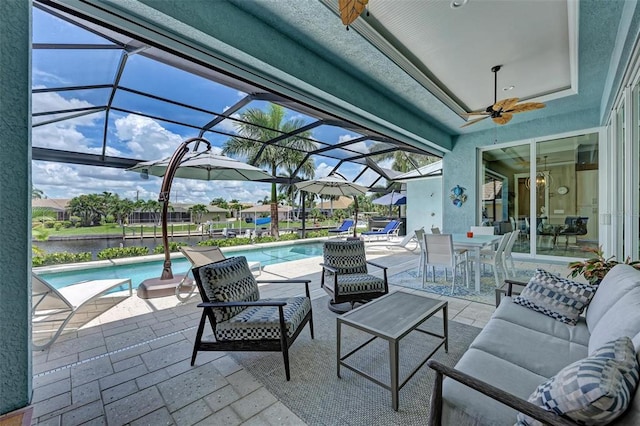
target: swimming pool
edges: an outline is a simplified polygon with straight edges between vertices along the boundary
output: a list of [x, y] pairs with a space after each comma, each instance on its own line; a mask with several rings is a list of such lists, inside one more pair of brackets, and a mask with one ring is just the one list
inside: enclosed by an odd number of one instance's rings
[[[143, 281], [149, 278], [158, 277], [162, 271], [163, 260], [141, 262], [118, 265], [113, 265], [62, 272], [46, 272], [37, 274], [55, 287], [59, 288], [86, 280], [120, 278], [131, 278], [133, 287], [136, 288]], [[233, 250], [233, 248], [220, 248], [227, 257], [236, 256], [245, 256], [248, 261], [259, 261], [263, 267], [269, 265], [308, 258], [322, 255], [322, 242], [315, 242], [311, 243], [298, 243], [294, 245], [275, 246], [242, 250]], [[187, 258], [176, 258], [171, 260], [173, 274], [183, 274], [188, 271], [191, 265]]]

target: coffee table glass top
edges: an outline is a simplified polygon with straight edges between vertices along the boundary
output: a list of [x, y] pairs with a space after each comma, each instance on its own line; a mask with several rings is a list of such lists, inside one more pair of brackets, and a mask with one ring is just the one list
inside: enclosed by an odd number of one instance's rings
[[411, 331], [421, 319], [432, 315], [446, 302], [434, 299], [414, 293], [408, 293], [401, 291], [397, 291], [374, 300], [341, 316], [340, 319], [346, 323], [362, 327], [386, 337], [397, 338]]

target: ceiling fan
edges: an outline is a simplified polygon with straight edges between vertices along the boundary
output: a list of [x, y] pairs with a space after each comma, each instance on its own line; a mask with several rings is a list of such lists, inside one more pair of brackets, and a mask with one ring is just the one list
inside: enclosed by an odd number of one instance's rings
[[510, 98], [497, 101], [497, 74], [503, 65], [496, 65], [490, 69], [494, 74], [494, 104], [483, 110], [474, 111], [464, 114], [465, 116], [484, 115], [483, 117], [472, 120], [460, 127], [466, 127], [490, 117], [496, 124], [501, 125], [507, 124], [513, 117], [513, 114], [525, 112], [543, 108], [545, 107], [545, 103], [530, 102], [518, 104], [519, 98]]

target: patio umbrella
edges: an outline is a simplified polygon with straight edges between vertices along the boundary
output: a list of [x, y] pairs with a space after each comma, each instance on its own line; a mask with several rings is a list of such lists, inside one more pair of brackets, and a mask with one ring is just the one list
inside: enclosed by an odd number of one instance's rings
[[[185, 140], [176, 150], [172, 156], [163, 160], [142, 162], [129, 169], [140, 173], [144, 176], [152, 175], [163, 176], [161, 188], [158, 201], [163, 203], [162, 216], [162, 235], [165, 259], [163, 271], [160, 278], [165, 285], [167, 280], [174, 280], [171, 268], [167, 227], [168, 206], [170, 199], [170, 190], [174, 178], [178, 177], [190, 179], [209, 180], [268, 181], [273, 178], [269, 174], [258, 168], [225, 156], [213, 154], [211, 150], [211, 144], [205, 139], [197, 137]], [[206, 144], [207, 150], [195, 152], [200, 143]], [[188, 144], [196, 142], [194, 152], [189, 152]]]
[[406, 205], [406, 195], [393, 191], [390, 193], [388, 193], [380, 197], [373, 200], [372, 203], [379, 205], [389, 205], [389, 215], [391, 215], [392, 206]]
[[336, 195], [353, 196], [355, 205], [354, 206], [355, 214], [353, 235], [356, 236], [358, 208], [357, 195], [363, 195], [368, 192], [368, 188], [353, 182], [348, 181], [345, 178], [334, 173], [326, 177], [297, 183], [295, 185], [298, 189], [307, 192], [325, 195]]

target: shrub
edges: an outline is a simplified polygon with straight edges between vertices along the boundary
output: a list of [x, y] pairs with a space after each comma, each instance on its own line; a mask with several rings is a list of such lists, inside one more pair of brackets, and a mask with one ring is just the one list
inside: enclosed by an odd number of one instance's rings
[[148, 247], [114, 247], [101, 250], [97, 255], [98, 259], [103, 260], [119, 258], [132, 257], [148, 255], [149, 251]]
[[60, 222], [55, 222], [54, 227], [55, 230], [58, 231], [62, 228], [63, 224]]
[[329, 235], [328, 230], [320, 230], [316, 231], [306, 231], [305, 234], [305, 238], [309, 238], [326, 237]]
[[33, 267], [42, 266], [71, 263], [86, 262], [93, 260], [90, 252], [77, 253], [61, 252], [55, 252], [57, 253], [52, 253], [40, 255], [35, 255], [32, 259], [32, 263]]
[[47, 221], [45, 222], [44, 223], [44, 227], [48, 229], [53, 229], [55, 224], [53, 221]]
[[295, 240], [299, 239], [298, 235], [295, 231], [294, 233], [290, 233], [281, 235], [279, 239], [281, 241], [288, 241]]
[[69, 221], [63, 221], [62, 224], [64, 228], [70, 228], [74, 226], [73, 222]]
[[[183, 246], [187, 246], [189, 244], [182, 242], [169, 242], [169, 251], [172, 252], [177, 252], [179, 251], [179, 247]], [[159, 245], [154, 248], [154, 254], [163, 254], [164, 252], [164, 247], [163, 245]]]
[[263, 243], [274, 242], [278, 240], [274, 237], [270, 236], [260, 236], [262, 237], [257, 237], [254, 239], [254, 243]]

